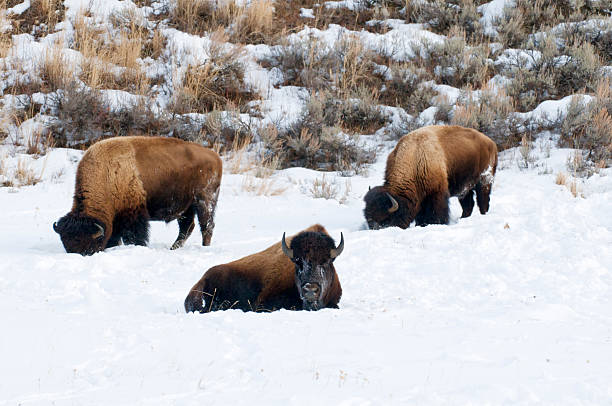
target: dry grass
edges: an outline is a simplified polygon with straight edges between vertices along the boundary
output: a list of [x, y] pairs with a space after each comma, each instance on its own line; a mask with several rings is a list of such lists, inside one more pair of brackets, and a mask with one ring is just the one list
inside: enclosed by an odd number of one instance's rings
[[406, 0], [406, 18], [408, 22], [424, 23], [434, 32], [446, 35], [456, 26], [463, 27], [466, 33], [466, 39], [471, 43], [482, 41], [483, 35], [483, 28], [480, 22], [481, 15], [477, 10], [477, 6], [483, 3], [482, 1], [468, 0], [449, 1], [445, 0], [421, 1], [418, 2]]
[[558, 172], [556, 176], [555, 177], [555, 184], [560, 185], [565, 185], [567, 181], [567, 174], [563, 172]]
[[75, 74], [75, 65], [64, 55], [62, 44], [63, 41], [58, 41], [51, 47], [46, 49], [44, 53], [42, 63], [39, 67], [39, 75], [42, 82], [42, 92], [51, 92], [63, 88], [71, 81], [72, 81]]
[[245, 138], [241, 139], [235, 136], [231, 149], [223, 154], [228, 156], [228, 162], [223, 167], [231, 174], [237, 174], [244, 173], [251, 170], [253, 167], [253, 162], [250, 161], [248, 155], [248, 148], [251, 142], [251, 138]]
[[[19, 33], [25, 33], [33, 35], [35, 38], [39, 38], [55, 31], [55, 26], [64, 19], [64, 14], [65, 8], [62, 0], [31, 0], [29, 8], [24, 13], [17, 17], [12, 19], [14, 29]], [[7, 6], [6, 1], [3, 6]]]
[[182, 31], [201, 36], [221, 30], [226, 34], [232, 43], [262, 43], [270, 37], [275, 29], [273, 22], [274, 4], [272, 0], [255, 0], [249, 3], [243, 2], [238, 3], [233, 0], [219, 2], [212, 0], [174, 0], [169, 16], [171, 25]]
[[450, 123], [476, 129], [487, 135], [495, 141], [500, 150], [516, 145], [517, 141], [522, 139], [518, 129], [520, 123], [515, 122], [512, 118], [511, 114], [514, 110], [512, 99], [507, 96], [503, 90], [498, 90], [491, 86], [486, 85], [476, 96], [469, 87], [462, 93], [462, 97], [456, 102], [455, 107]]
[[[114, 15], [115, 20], [127, 19], [131, 22], [125, 24], [123, 29], [116, 33], [91, 23], [83, 11], [76, 16], [75, 23], [75, 39], [74, 48], [83, 54], [84, 60], [81, 66], [80, 79], [93, 89], [112, 89], [125, 90], [142, 95], [147, 94], [150, 88], [150, 83], [149, 79], [141, 67], [139, 61], [143, 56], [143, 52], [147, 43], [148, 33], [143, 24], [136, 15]], [[166, 46], [158, 35], [156, 44], [150, 52], [155, 52], [155, 47]]]
[[268, 178], [256, 178], [253, 174], [248, 174], [244, 176], [241, 186], [241, 189], [246, 192], [254, 195], [261, 196], [276, 196], [280, 195], [284, 193], [287, 187], [279, 187], [275, 186], [275, 180]]
[[209, 57], [204, 63], [197, 65], [188, 65], [185, 70], [179, 69], [175, 70], [175, 84], [171, 109], [176, 113], [182, 114], [192, 112], [202, 113], [217, 109], [228, 110], [232, 107], [245, 108], [247, 103], [257, 98], [256, 94], [244, 84], [245, 65], [242, 61], [245, 51], [243, 47], [237, 46], [226, 48], [224, 44], [226, 37], [223, 33], [218, 32], [211, 37], [211, 42], [207, 50]]
[[339, 192], [339, 188], [337, 184], [328, 180], [324, 173], [321, 178], [314, 179], [310, 191], [314, 198], [323, 198], [327, 200], [332, 199], [336, 199]]
[[9, 181], [11, 184], [11, 186], [24, 186], [35, 185], [42, 180], [42, 176], [44, 172], [44, 166], [40, 174], [36, 174], [36, 172], [31, 167], [27, 160], [22, 158], [18, 158], [17, 165], [13, 172], [9, 177]]
[[481, 88], [493, 75], [494, 71], [489, 58], [491, 50], [486, 43], [475, 46], [468, 46], [465, 30], [459, 28], [455, 28], [451, 31], [450, 36], [441, 43], [436, 43], [423, 39], [413, 46], [413, 51], [417, 56], [413, 61], [416, 66], [425, 70], [436, 82], [459, 88], [469, 85], [475, 88]]

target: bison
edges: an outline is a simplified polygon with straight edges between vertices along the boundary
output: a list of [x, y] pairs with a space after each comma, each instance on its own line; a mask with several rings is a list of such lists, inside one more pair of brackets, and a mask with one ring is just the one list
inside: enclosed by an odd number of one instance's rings
[[168, 222], [178, 218], [179, 234], [171, 248], [176, 249], [182, 246], [193, 230], [195, 213], [197, 213], [204, 246], [209, 245], [214, 227], [214, 215], [222, 173], [222, 163], [217, 153], [200, 145], [173, 138], [131, 136], [111, 138], [98, 142], [89, 148], [78, 165], [72, 210], [53, 224], [53, 228], [58, 233], [67, 252], [88, 255], [118, 245], [122, 239], [125, 244], [147, 245], [149, 235], [149, 220], [162, 220]]
[[475, 130], [458, 126], [440, 126], [436, 125], [418, 129], [402, 137], [387, 159], [384, 184], [370, 189], [364, 197], [365, 205], [364, 213], [369, 229], [376, 229], [394, 226], [406, 229], [414, 219], [417, 226], [424, 226], [430, 224], [447, 224], [449, 219], [449, 196], [457, 196], [463, 210], [462, 217], [470, 216], [474, 206], [474, 191], [481, 214], [485, 214], [489, 208], [490, 194], [497, 163], [497, 148], [495, 143], [485, 135]]
[[343, 250], [344, 244], [343, 234], [337, 247], [325, 228], [317, 224], [306, 229], [286, 241], [284, 233], [281, 241], [262, 251], [229, 263], [215, 266], [206, 271], [202, 278], [193, 286], [185, 300], [185, 308], [187, 312], [209, 312], [213, 310], [240, 309], [244, 311], [271, 311], [282, 308], [293, 310], [317, 310], [323, 308], [337, 308], [342, 291], [333, 263]]

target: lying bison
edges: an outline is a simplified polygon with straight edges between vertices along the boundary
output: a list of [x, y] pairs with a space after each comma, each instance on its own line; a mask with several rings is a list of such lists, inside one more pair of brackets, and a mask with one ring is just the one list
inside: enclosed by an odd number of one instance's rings
[[471, 215], [474, 205], [473, 195], [475, 191], [480, 212], [484, 214], [488, 211], [490, 194], [497, 163], [497, 149], [495, 143], [485, 135], [475, 130], [456, 126], [429, 126], [414, 131], [402, 137], [387, 159], [384, 184], [368, 191], [364, 198], [365, 204], [364, 214], [369, 228], [374, 229], [395, 226], [406, 229], [414, 219], [418, 226], [430, 224], [447, 224], [449, 219], [449, 209], [448, 200], [450, 196], [457, 196], [463, 209], [462, 217], [467, 217]]
[[54, 230], [58, 233], [67, 252], [88, 255], [118, 245], [122, 239], [125, 244], [147, 245], [148, 240], [149, 220], [162, 220], [168, 222], [178, 218], [179, 234], [171, 249], [180, 248], [193, 231], [195, 213], [197, 213], [204, 245], [210, 245], [214, 224], [214, 215], [222, 173], [222, 164], [218, 154], [197, 144], [172, 138], [150, 137], [119, 137], [98, 142], [87, 150], [78, 166], [72, 210], [53, 225]]
[[343, 249], [344, 243], [342, 233], [340, 244], [336, 248], [333, 240], [322, 225], [314, 225], [289, 239], [289, 248], [283, 234], [282, 241], [262, 251], [232, 262], [210, 268], [192, 288], [185, 301], [185, 308], [187, 312], [197, 311], [204, 312], [234, 308], [246, 311], [270, 311], [282, 308], [294, 310], [316, 310], [327, 307], [337, 308], [342, 292], [339, 280], [333, 264], [334, 259], [340, 255]]

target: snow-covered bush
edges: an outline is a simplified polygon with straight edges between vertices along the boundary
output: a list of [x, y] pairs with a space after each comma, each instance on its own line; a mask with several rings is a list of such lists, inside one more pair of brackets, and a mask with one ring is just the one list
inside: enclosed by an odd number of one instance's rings
[[423, 1], [406, 1], [406, 18], [408, 22], [424, 23], [435, 32], [441, 34], [448, 35], [452, 28], [456, 26], [461, 27], [465, 30], [468, 41], [472, 42], [483, 37], [483, 28], [480, 20], [481, 16], [477, 9], [478, 5], [484, 3], [484, 1], [472, 0], [427, 0]]

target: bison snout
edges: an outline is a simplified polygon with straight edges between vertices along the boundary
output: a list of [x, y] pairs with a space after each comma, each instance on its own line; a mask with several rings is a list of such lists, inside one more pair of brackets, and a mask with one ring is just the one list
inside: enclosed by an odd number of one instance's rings
[[321, 289], [319, 284], [317, 283], [307, 283], [302, 286], [302, 288], [303, 298], [309, 301], [315, 301], [319, 299]]

